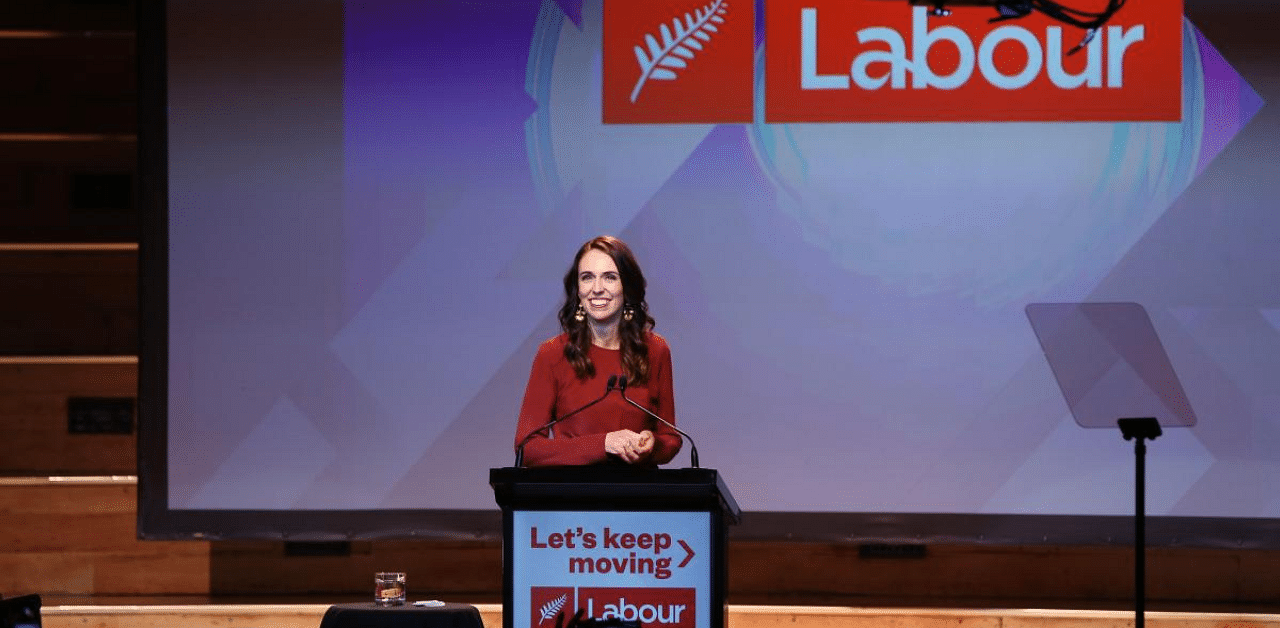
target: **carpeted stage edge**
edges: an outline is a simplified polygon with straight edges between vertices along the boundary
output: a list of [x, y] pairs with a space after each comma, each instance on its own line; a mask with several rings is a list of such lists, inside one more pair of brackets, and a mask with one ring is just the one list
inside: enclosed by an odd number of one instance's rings
[[[1133, 628], [1133, 611], [1006, 609], [906, 609], [799, 606], [756, 606], [730, 605], [728, 609], [728, 628], [930, 628]], [[328, 606], [321, 604], [244, 604], [228, 605], [206, 604], [202, 605], [160, 605], [108, 606], [79, 605], [47, 606], [42, 610], [43, 626], [49, 628], [317, 628]], [[1145, 623], [1153, 628], [1280, 628], [1280, 614], [1147, 612]], [[477, 604], [486, 628], [502, 628], [502, 607], [496, 604]]]

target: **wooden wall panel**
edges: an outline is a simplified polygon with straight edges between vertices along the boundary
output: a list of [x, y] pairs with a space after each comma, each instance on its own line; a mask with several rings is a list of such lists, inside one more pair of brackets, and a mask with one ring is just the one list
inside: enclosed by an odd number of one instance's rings
[[57, 251], [39, 252], [0, 250], [0, 294], [5, 294], [6, 306], [0, 309], [0, 355], [136, 355], [138, 343], [137, 251]]
[[[0, 479], [0, 589], [69, 595], [200, 595], [270, 600], [303, 596], [358, 599], [370, 594], [372, 574], [383, 569], [408, 572], [410, 597], [464, 600], [477, 603], [497, 603], [501, 595], [501, 544], [494, 542], [442, 540], [355, 542], [346, 556], [288, 556], [283, 543], [246, 541], [141, 542], [134, 539], [135, 488], [132, 482], [58, 482]], [[1132, 602], [1132, 553], [1125, 547], [1043, 547], [931, 546], [923, 559], [866, 559], [850, 545], [752, 541], [731, 543], [729, 602], [736, 604], [833, 605], [868, 607], [1128, 609]], [[1280, 552], [1222, 549], [1153, 548], [1149, 556], [1149, 610], [1280, 612]]]
[[208, 594], [209, 546], [202, 542], [143, 542], [135, 539], [136, 491], [132, 481], [58, 481], [9, 479], [0, 481], [0, 592], [27, 591], [50, 595], [131, 595]]
[[[274, 628], [315, 628], [320, 625], [328, 604], [311, 604], [283, 605], [246, 604], [242, 605], [159, 605], [118, 607], [110, 606], [75, 606], [46, 607], [42, 613], [42, 625], [46, 628], [230, 628], [251, 627]], [[500, 614], [496, 624], [485, 623], [486, 628], [501, 628]], [[1109, 626], [1094, 628], [1115, 628]]]
[[414, 599], [464, 599], [474, 602], [500, 602], [502, 582], [501, 546], [496, 542], [417, 541], [354, 542], [349, 556], [286, 556], [284, 543], [260, 542], [214, 542], [211, 557], [211, 592], [220, 596], [261, 595], [264, 591], [279, 595], [334, 594], [372, 595], [372, 575], [379, 571], [402, 571], [409, 574], [407, 588]]
[[131, 135], [99, 138], [80, 136], [37, 138], [30, 136], [0, 142], [0, 239], [5, 243], [47, 243], [136, 242], [139, 234], [139, 213], [136, 207], [136, 142]]
[[0, 457], [0, 475], [48, 475], [71, 474], [106, 475], [133, 475], [136, 468], [136, 436], [132, 434], [68, 434], [67, 403], [69, 397], [134, 398], [137, 389], [136, 364], [127, 360], [113, 363], [0, 362], [0, 429], [6, 436], [5, 455]]
[[[927, 547], [927, 557], [915, 559], [860, 559], [856, 545], [744, 542], [731, 544], [730, 599], [736, 603], [765, 604], [791, 603], [914, 606], [1028, 606], [1062, 608], [1123, 608], [1133, 602], [1133, 556], [1131, 547], [942, 545]], [[1280, 608], [1280, 551], [1177, 548], [1152, 548], [1148, 550], [1147, 591], [1150, 609], [1220, 609], [1234, 606]]]
[[1238, 599], [1245, 600], [1265, 599], [1280, 607], [1280, 551], [1250, 551], [1240, 553], [1238, 559], [1240, 563], [1240, 577], [1230, 583], [1238, 589]]
[[0, 82], [0, 133], [56, 132], [131, 133], [136, 130], [137, 73], [135, 67], [134, 33], [79, 32], [43, 37], [36, 32], [15, 38], [0, 38], [0, 67], [6, 79]]
[[132, 0], [41, 0], [37, 2], [0, 2], [0, 28], [11, 29], [73, 31], [98, 30], [118, 31], [134, 29], [136, 2]]

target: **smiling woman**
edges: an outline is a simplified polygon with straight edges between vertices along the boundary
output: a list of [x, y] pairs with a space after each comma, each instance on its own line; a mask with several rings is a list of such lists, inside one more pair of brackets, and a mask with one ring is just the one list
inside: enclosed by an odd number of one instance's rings
[[586, 315], [575, 312], [575, 320], [581, 320], [588, 316], [591, 320], [590, 327], [593, 343], [608, 349], [620, 349], [620, 344], [617, 332], [625, 296], [617, 265], [609, 255], [598, 249], [590, 249], [582, 257], [578, 264], [577, 272], [578, 310]]
[[673, 429], [657, 422], [623, 398], [626, 389], [613, 396], [613, 385], [624, 377], [633, 400], [674, 424], [670, 352], [664, 339], [651, 331], [655, 323], [645, 300], [646, 281], [628, 245], [613, 236], [599, 236], [581, 246], [564, 278], [565, 301], [558, 314], [563, 333], [542, 343], [535, 358], [521, 410], [515, 440], [517, 450], [523, 446], [530, 466], [601, 464], [613, 462], [649, 466], [667, 463], [680, 449], [681, 439]]

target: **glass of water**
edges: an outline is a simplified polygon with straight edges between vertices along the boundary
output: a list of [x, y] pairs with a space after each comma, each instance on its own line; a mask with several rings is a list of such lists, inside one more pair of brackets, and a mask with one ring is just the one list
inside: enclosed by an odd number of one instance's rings
[[404, 605], [406, 598], [406, 574], [402, 572], [377, 572], [375, 576], [375, 603], [382, 606]]

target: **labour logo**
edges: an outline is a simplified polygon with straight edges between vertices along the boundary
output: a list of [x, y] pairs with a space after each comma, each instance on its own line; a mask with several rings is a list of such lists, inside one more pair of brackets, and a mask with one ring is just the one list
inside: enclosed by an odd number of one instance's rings
[[541, 587], [535, 586], [530, 588], [532, 617], [529, 626], [533, 628], [555, 628], [557, 624], [557, 617], [562, 611], [565, 615], [565, 619], [558, 625], [565, 625], [576, 612], [575, 603], [575, 595], [573, 587]]
[[750, 123], [753, 111], [754, 0], [605, 0], [604, 7], [602, 106], [604, 123]]
[[874, 0], [769, 0], [766, 11], [766, 122], [1045, 121], [1177, 121], [1181, 118], [1182, 0], [1138, 0], [1117, 3], [1106, 21], [1083, 29], [1043, 11], [1008, 12], [1014, 4], [978, 3], [1002, 6], [1007, 12], [969, 2], [954, 2], [954, 11], [936, 11], [904, 1]]
[[608, 621], [635, 622], [648, 628], [695, 628], [696, 622], [695, 588], [630, 588], [581, 587], [579, 591], [579, 607], [585, 611], [585, 618]]

